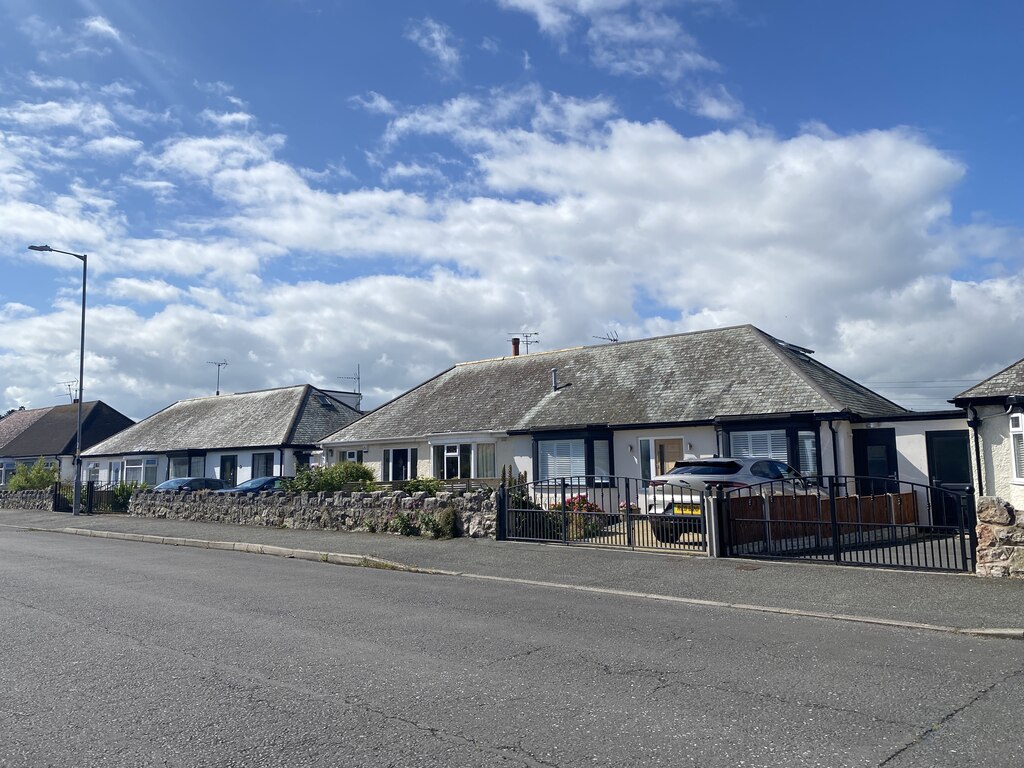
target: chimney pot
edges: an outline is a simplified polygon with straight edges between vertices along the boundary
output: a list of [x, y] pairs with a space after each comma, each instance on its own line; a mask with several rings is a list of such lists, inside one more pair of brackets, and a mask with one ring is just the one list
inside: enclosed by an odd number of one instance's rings
[[511, 338], [512, 348], [512, 356], [519, 356], [520, 352], [520, 338], [516, 337]]

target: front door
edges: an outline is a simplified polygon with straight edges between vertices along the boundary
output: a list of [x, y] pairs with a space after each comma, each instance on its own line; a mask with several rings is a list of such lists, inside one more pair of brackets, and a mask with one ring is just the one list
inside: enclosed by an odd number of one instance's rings
[[237, 483], [237, 455], [226, 455], [221, 457], [220, 464], [220, 479], [228, 483], [228, 487], [234, 487]]
[[409, 479], [409, 458], [407, 449], [393, 449], [392, 455], [391, 479], [396, 481]]
[[[898, 473], [895, 428], [873, 428], [853, 431], [854, 473], [859, 477], [873, 479], [858, 481], [858, 494], [869, 495], [898, 492]], [[886, 482], [883, 478], [887, 478], [894, 482]]]
[[[926, 449], [930, 484], [939, 488], [962, 493], [971, 486], [972, 480], [970, 464], [969, 430], [942, 430], [926, 432]], [[938, 525], [959, 526], [960, 506], [954, 498], [940, 492], [933, 492], [932, 496], [933, 500], [933, 522]], [[965, 525], [974, 526], [974, 520], [964, 520]]]

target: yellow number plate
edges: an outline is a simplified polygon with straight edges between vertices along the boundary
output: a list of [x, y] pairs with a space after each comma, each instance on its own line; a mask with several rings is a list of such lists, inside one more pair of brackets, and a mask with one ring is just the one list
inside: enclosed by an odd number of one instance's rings
[[673, 503], [671, 510], [672, 514], [677, 515], [701, 515], [701, 507], [698, 505], [689, 504]]

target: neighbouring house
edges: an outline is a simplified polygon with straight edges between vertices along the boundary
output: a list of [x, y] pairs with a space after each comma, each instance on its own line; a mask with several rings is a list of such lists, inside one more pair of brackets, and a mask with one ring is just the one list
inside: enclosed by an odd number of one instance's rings
[[946, 452], [959, 452], [961, 463], [968, 460], [968, 435], [964, 411], [911, 412], [815, 360], [811, 351], [775, 338], [749, 325], [519, 356], [514, 346], [512, 356], [457, 364], [321, 441], [329, 463], [351, 459], [366, 463], [385, 481], [418, 477], [494, 479], [506, 464], [536, 480], [573, 475], [617, 475], [648, 479], [667, 470], [684, 457], [767, 456], [787, 462], [807, 474], [866, 475], [926, 483], [942, 476]]
[[91, 479], [106, 482], [133, 482], [152, 486], [171, 478], [194, 476], [215, 477], [234, 484], [260, 476], [293, 476], [299, 466], [306, 465], [319, 440], [358, 418], [361, 414], [334, 393], [306, 385], [180, 400], [84, 453], [85, 466]]
[[975, 486], [979, 495], [998, 496], [1009, 502], [1018, 509], [1024, 509], [1024, 360], [1020, 360], [956, 396], [951, 402], [967, 411], [973, 436], [973, 457], [972, 466]]
[[[0, 419], [0, 486], [4, 486], [19, 464], [34, 464], [40, 457], [48, 467], [58, 467], [60, 479], [71, 480], [75, 474], [74, 460], [77, 441], [78, 421], [78, 403], [74, 402], [66, 405], [14, 411]], [[133, 420], [101, 401], [82, 402], [82, 438], [83, 456], [85, 450], [133, 425]]]

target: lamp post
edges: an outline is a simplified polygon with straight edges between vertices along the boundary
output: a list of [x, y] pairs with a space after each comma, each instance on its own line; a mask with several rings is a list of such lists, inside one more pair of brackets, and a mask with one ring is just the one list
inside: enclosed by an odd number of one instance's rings
[[81, 508], [81, 493], [82, 411], [85, 341], [86, 301], [87, 271], [87, 255], [74, 253], [52, 248], [48, 245], [29, 245], [29, 249], [34, 251], [58, 253], [73, 256], [83, 263], [82, 282], [81, 325], [80, 346], [80, 361], [78, 383], [77, 422], [77, 430], [75, 456], [75, 473], [73, 503], [73, 516], [79, 516]]

